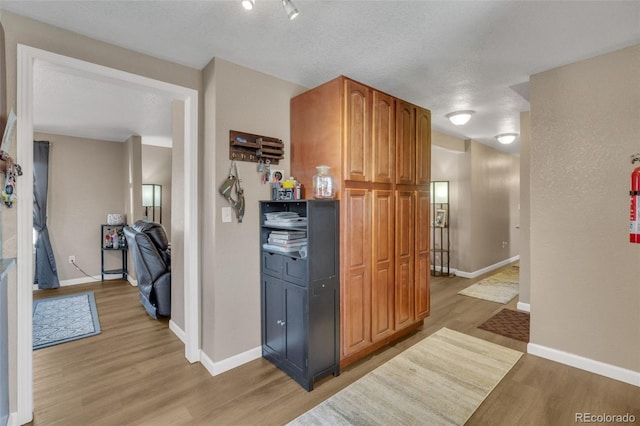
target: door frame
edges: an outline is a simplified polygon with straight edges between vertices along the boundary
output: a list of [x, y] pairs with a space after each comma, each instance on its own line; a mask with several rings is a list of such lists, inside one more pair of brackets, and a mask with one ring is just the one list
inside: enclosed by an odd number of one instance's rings
[[33, 387], [32, 316], [33, 245], [32, 236], [33, 219], [32, 215], [33, 185], [33, 91], [34, 63], [39, 60], [91, 74], [97, 78], [133, 87], [140, 87], [159, 92], [183, 103], [184, 133], [184, 230], [183, 234], [184, 258], [184, 331], [179, 329], [174, 322], [171, 328], [185, 344], [185, 357], [191, 363], [200, 362], [200, 326], [201, 322], [200, 299], [198, 199], [198, 91], [192, 89], [69, 57], [24, 45], [17, 44], [17, 155], [23, 170], [19, 183], [20, 195], [17, 199], [17, 286], [16, 294], [17, 338], [17, 424], [29, 423], [33, 417]]

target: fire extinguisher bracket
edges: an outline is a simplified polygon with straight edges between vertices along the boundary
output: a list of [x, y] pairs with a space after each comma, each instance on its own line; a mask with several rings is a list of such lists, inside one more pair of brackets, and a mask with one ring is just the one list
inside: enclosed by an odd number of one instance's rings
[[[629, 237], [629, 243], [640, 244], [640, 171], [640, 167], [636, 167], [631, 174], [630, 203], [630, 214]], [[640, 154], [632, 157], [632, 164], [640, 160]]]

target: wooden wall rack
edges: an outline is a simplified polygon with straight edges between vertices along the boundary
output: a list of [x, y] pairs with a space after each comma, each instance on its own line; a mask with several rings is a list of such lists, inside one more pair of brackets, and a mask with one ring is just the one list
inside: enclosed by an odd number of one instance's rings
[[271, 164], [279, 164], [279, 160], [284, 158], [284, 146], [283, 141], [277, 138], [258, 135], [231, 130], [229, 133], [230, 135], [229, 160], [253, 162], [257, 163], [261, 160], [265, 161], [269, 160]]

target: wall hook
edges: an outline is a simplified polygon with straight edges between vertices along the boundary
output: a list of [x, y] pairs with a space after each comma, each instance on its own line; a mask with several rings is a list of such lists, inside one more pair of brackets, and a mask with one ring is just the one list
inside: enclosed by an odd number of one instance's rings
[[640, 153], [632, 155], [631, 156], [631, 164], [633, 164], [637, 162], [640, 162]]

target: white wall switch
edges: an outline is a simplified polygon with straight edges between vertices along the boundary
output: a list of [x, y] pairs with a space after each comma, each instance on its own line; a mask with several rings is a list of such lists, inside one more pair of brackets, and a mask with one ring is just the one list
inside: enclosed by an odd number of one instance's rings
[[222, 222], [224, 223], [228, 223], [232, 222], [232, 211], [231, 207], [222, 207]]

